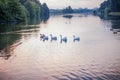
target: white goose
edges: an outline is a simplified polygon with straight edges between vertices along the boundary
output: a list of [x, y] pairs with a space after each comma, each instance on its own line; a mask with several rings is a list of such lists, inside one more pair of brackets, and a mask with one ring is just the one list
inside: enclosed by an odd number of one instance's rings
[[61, 43], [64, 42], [66, 43], [67, 41], [67, 37], [62, 37], [62, 35], [60, 35], [61, 41]]
[[73, 41], [75, 42], [76, 41], [80, 41], [80, 37], [75, 37], [75, 35], [72, 37], [74, 38]]
[[40, 38], [41, 40], [46, 36], [44, 34], [40, 34]]
[[54, 41], [52, 40], [56, 41], [57, 39], [57, 37], [52, 35], [53, 34], [50, 34], [51, 38], [51, 41]]
[[48, 36], [44, 36], [43, 39], [43, 41], [47, 41], [46, 40], [48, 41], [49, 37]]

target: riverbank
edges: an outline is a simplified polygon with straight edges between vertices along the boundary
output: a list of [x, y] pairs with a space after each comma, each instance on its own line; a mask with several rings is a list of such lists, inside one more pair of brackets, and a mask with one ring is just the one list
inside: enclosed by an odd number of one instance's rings
[[120, 12], [111, 12], [107, 15], [114, 16], [120, 16]]

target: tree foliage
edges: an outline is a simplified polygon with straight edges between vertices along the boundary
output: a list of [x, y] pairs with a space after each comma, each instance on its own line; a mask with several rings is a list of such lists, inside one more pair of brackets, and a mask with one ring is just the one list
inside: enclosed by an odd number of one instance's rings
[[31, 19], [36, 18], [34, 19], [41, 18], [43, 16], [47, 16], [45, 15], [41, 15], [42, 13], [42, 12], [48, 15], [49, 15], [49, 9], [46, 4], [43, 4], [43, 7], [41, 4], [39, 1], [40, 0], [0, 0], [0, 21], [21, 21], [19, 22], [24, 21], [26, 21], [28, 17], [29, 18], [33, 18]]
[[107, 11], [107, 13], [112, 12], [120, 12], [120, 0], [107, 0], [102, 3], [101, 4], [99, 10], [99, 11], [101, 14], [105, 14]]
[[41, 12], [41, 16], [44, 18], [48, 18], [49, 16], [49, 9], [46, 3], [43, 3], [42, 6]]
[[18, 4], [18, 0], [1, 0], [0, 3], [0, 19], [3, 20], [9, 21], [14, 20], [25, 21], [26, 17], [26, 13], [25, 15], [26, 12], [25, 7], [24, 9], [24, 5], [23, 7], [19, 2]]
[[111, 3], [110, 4], [111, 11], [116, 12], [120, 12], [120, 0], [107, 0]]
[[40, 14], [40, 9], [39, 4], [38, 6], [35, 2], [28, 0], [30, 1], [26, 1], [24, 5], [27, 10], [28, 10], [30, 18], [32, 18], [41, 17], [39, 16]]
[[72, 10], [71, 6], [66, 7], [64, 10], [63, 8], [63, 13], [73, 13], [73, 8]]

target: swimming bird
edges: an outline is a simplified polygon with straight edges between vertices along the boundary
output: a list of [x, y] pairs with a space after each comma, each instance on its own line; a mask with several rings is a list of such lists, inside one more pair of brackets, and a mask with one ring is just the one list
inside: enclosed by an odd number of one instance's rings
[[60, 40], [61, 43], [64, 42], [66, 43], [67, 41], [67, 37], [62, 37], [62, 35], [60, 35], [61, 41]]
[[75, 37], [75, 35], [72, 37], [74, 38], [73, 41], [75, 42], [76, 41], [80, 41], [80, 37]]
[[50, 34], [51, 38], [51, 42], [52, 40], [56, 41], [57, 39], [57, 37], [52, 35], [53, 34]]
[[44, 34], [40, 34], [40, 38], [41, 40], [46, 36]]
[[48, 36], [44, 36], [43, 39], [43, 41], [45, 41], [49, 39], [49, 37]]

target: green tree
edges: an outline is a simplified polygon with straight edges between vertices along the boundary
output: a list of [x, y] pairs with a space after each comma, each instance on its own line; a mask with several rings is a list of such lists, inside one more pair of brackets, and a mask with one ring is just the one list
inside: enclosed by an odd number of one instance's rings
[[107, 0], [111, 3], [110, 4], [111, 11], [116, 12], [120, 12], [120, 0]]
[[39, 19], [44, 16], [48, 16], [49, 14], [49, 9], [45, 3], [42, 5], [41, 4], [39, 1], [40, 0], [0, 0], [0, 22], [16, 21], [16, 22], [20, 21], [19, 22], [23, 21], [23, 22], [28, 20], [29, 19], [33, 18], [35, 19]]
[[31, 0], [32, 1], [28, 0], [30, 1], [27, 0], [24, 5], [28, 11], [29, 13], [29, 17], [32, 18], [36, 18], [40, 17], [40, 12], [41, 12], [40, 8], [41, 10], [40, 6], [33, 1]]
[[42, 4], [41, 17], [44, 18], [48, 18], [49, 16], [49, 9], [46, 3], [44, 3]]
[[1, 0], [0, 3], [0, 18], [1, 20], [12, 21], [17, 21], [17, 20], [21, 21], [25, 21], [26, 17], [26, 11], [24, 7], [24, 6], [21, 5], [18, 1], [19, 0]]
[[64, 10], [63, 8], [63, 13], [73, 13], [73, 8], [72, 10], [71, 6], [66, 7]]

